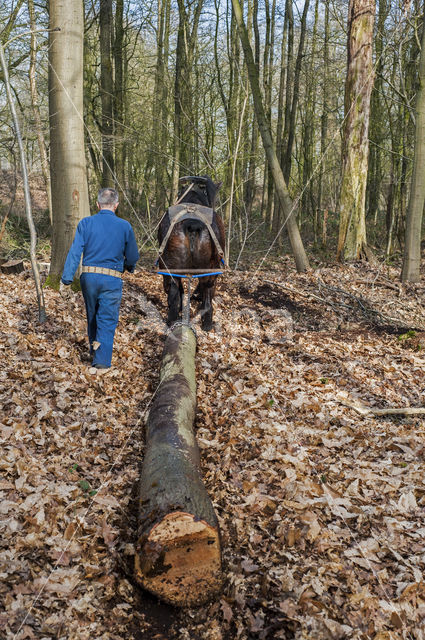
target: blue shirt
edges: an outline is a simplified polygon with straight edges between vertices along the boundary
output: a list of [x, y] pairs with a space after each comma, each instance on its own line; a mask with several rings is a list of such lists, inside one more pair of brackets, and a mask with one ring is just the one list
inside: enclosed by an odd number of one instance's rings
[[132, 273], [139, 258], [138, 248], [133, 230], [129, 222], [117, 217], [112, 210], [102, 209], [95, 215], [84, 218], [78, 224], [73, 242], [67, 255], [61, 281], [65, 284], [70, 284], [79, 265], [81, 254], [83, 254], [83, 266], [95, 266], [107, 268], [123, 272], [125, 268]]

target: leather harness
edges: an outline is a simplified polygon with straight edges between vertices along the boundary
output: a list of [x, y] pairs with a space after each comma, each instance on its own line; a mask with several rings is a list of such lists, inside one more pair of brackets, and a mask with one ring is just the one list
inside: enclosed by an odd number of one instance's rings
[[159, 249], [159, 257], [161, 257], [167, 245], [169, 239], [174, 228], [177, 223], [187, 219], [196, 219], [202, 222], [207, 228], [213, 241], [220, 259], [222, 259], [224, 254], [223, 250], [212, 227], [213, 215], [214, 211], [210, 208], [195, 204], [187, 203], [179, 204], [169, 207], [168, 212], [167, 211], [170, 221], [170, 226], [163, 240]]

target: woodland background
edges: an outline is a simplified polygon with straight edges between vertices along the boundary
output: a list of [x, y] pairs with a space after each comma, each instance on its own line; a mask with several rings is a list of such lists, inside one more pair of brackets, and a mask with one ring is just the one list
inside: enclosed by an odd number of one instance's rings
[[[81, 74], [82, 110], [68, 106], [68, 138], [74, 158], [84, 156], [92, 209], [99, 184], [116, 184], [122, 193], [121, 214], [131, 219], [142, 242], [142, 249], [153, 248], [156, 225], [166, 206], [176, 199], [178, 176], [207, 173], [222, 184], [219, 207], [227, 224], [231, 267], [264, 255], [269, 248], [275, 253], [287, 248], [283, 226], [285, 219], [265, 156], [235, 17], [230, 1], [214, 0], [135, 2], [103, 0], [99, 3], [86, 2], [83, 14], [71, 8], [78, 3], [51, 2], [52, 29], [63, 11], [85, 42], [81, 70], [72, 54], [66, 61], [71, 76]], [[363, 218], [364, 238], [347, 257], [365, 257], [362, 245], [368, 243], [379, 257], [392, 260], [403, 252], [415, 145], [415, 107], [418, 96], [423, 8], [419, 2], [351, 2], [308, 0], [304, 3], [249, 0], [244, 7], [245, 22], [257, 71], [265, 116], [290, 195], [295, 204], [296, 218], [304, 242], [320, 258], [335, 257], [342, 204], [342, 173], [357, 172], [364, 181], [365, 196], [348, 206]], [[50, 68], [50, 91], [55, 90], [53, 33], [49, 45], [49, 10], [44, 2], [5, 1], [0, 8], [2, 44], [12, 40], [6, 49], [12, 86], [19, 113], [33, 187], [42, 186], [49, 199], [38, 201], [38, 231], [43, 238], [49, 238], [48, 206], [50, 199], [49, 133], [57, 128], [51, 108], [49, 132], [48, 79]], [[21, 209], [15, 199], [20, 182], [16, 137], [1, 84], [0, 123], [0, 164], [3, 174], [1, 200], [3, 223], [2, 256], [23, 252]], [[349, 73], [347, 66], [347, 36], [371, 57]], [[85, 201], [66, 232], [53, 226], [53, 244], [58, 235], [65, 236], [62, 262], [78, 219], [90, 211]], [[69, 197], [52, 165], [54, 209], [58, 217], [61, 201]], [[346, 82], [357, 83], [360, 111], [352, 110]], [[365, 157], [354, 170], [343, 166], [349, 144], [359, 158]], [[84, 120], [84, 132], [74, 135], [71, 120]], [[351, 115], [361, 138], [349, 141]], [[70, 83], [65, 101], [77, 105]], [[60, 40], [60, 48], [72, 51], [75, 44]], [[367, 23], [357, 24], [359, 15], [367, 15]], [[63, 165], [63, 159], [54, 156], [51, 163]]]
[[[43, 282], [47, 320], [40, 324], [28, 261], [20, 274], [0, 274], [0, 639], [132, 640], [425, 640], [424, 421], [425, 391], [424, 277], [420, 270], [421, 227], [424, 197], [422, 175], [423, 6], [419, 2], [312, 0], [306, 2], [246, 0], [243, 13], [254, 64], [247, 65], [236, 23], [237, 1], [161, 0], [157, 3], [102, 0], [97, 2], [4, 0], [0, 7], [0, 33], [23, 138], [38, 240], [35, 251]], [[165, 336], [166, 298], [151, 266], [156, 255], [155, 228], [166, 206], [175, 200], [178, 176], [206, 172], [222, 183], [219, 208], [226, 221], [230, 267], [219, 280], [213, 333], [198, 331], [196, 436], [201, 450], [203, 478], [221, 525], [225, 582], [221, 596], [204, 608], [177, 610], [156, 601], [138, 587], [132, 575], [137, 532], [137, 498], [145, 416], [157, 387], [161, 349]], [[126, 275], [112, 369], [99, 376], [87, 367], [85, 314], [81, 295], [62, 298], [55, 289], [78, 219], [93, 211], [99, 184], [116, 184], [121, 193], [121, 213], [133, 223], [143, 257], [135, 275]], [[17, 140], [6, 99], [3, 71], [0, 77], [0, 261], [28, 256], [29, 247]], [[301, 239], [314, 270], [295, 269], [283, 223], [294, 204]], [[269, 128], [284, 180], [271, 180], [260, 130], [259, 94], [263, 105], [262, 131]], [[341, 242], [341, 212], [348, 211], [358, 243]], [[360, 68], [349, 67], [350, 42], [359, 45]], [[256, 76], [261, 88], [253, 101]]]

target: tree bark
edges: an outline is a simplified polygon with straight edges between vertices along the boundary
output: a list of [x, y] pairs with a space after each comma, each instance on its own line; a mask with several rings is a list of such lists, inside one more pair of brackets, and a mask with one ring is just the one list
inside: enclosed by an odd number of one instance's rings
[[103, 161], [102, 182], [103, 187], [115, 187], [114, 172], [113, 135], [113, 109], [114, 93], [111, 48], [112, 22], [112, 0], [100, 0], [99, 24], [100, 26], [100, 58], [101, 62], [100, 85], [100, 91], [102, 107], [102, 157]]
[[[289, 114], [287, 113], [285, 117], [285, 131], [287, 131], [287, 142], [283, 164], [283, 174], [287, 185], [289, 182], [291, 173], [292, 157], [292, 151], [295, 138], [296, 120], [300, 90], [301, 67], [304, 54], [307, 24], [307, 17], [310, 0], [305, 0], [300, 27], [300, 36], [293, 80], [292, 95], [292, 100]], [[288, 5], [293, 1], [289, 0]], [[289, 116], [289, 122], [287, 119]], [[292, 7], [291, 14], [292, 16]]]
[[120, 195], [120, 212], [123, 213], [124, 197], [121, 196], [126, 189], [125, 174], [126, 151], [124, 121], [125, 117], [124, 102], [124, 98], [126, 87], [126, 79], [124, 76], [123, 59], [125, 47], [124, 46], [124, 0], [117, 0], [115, 7], [115, 34], [113, 51], [114, 65], [114, 104], [115, 140], [115, 171], [117, 179], [116, 187], [118, 188]]
[[[320, 149], [321, 161], [319, 170], [317, 208], [320, 215], [322, 209], [323, 177], [326, 173], [325, 171], [326, 159], [326, 149], [328, 126], [329, 96], [330, 92], [329, 85], [329, 61], [330, 63], [329, 52], [330, 29], [329, 22], [329, 0], [325, 0], [325, 16], [323, 52], [323, 69], [322, 92], [322, 100], [323, 104], [321, 118], [321, 126]], [[326, 240], [326, 232], [322, 237]], [[325, 207], [326, 216], [328, 211]]]
[[423, 211], [425, 202], [425, 184], [424, 180], [425, 164], [425, 26], [423, 24], [420, 60], [418, 76], [419, 85], [416, 97], [415, 140], [411, 189], [406, 221], [405, 244], [403, 265], [401, 277], [402, 281], [416, 282], [420, 281], [421, 235]]
[[[281, 60], [279, 86], [278, 101], [278, 113], [276, 131], [276, 155], [282, 164], [283, 144], [283, 135], [282, 137], [284, 121], [284, 101], [286, 89], [287, 73], [287, 65], [284, 63], [288, 37], [288, 26], [289, 22], [287, 12], [285, 9], [284, 25], [281, 46]], [[275, 192], [273, 213], [272, 230], [274, 234], [278, 231], [281, 223], [280, 220], [281, 216], [279, 200]]]
[[139, 531], [135, 565], [136, 578], [142, 586], [164, 600], [175, 605], [186, 606], [202, 604], [218, 592], [222, 584], [220, 538], [217, 518], [200, 476], [200, 464], [199, 453], [193, 430], [196, 402], [195, 359], [196, 347], [196, 336], [189, 326], [178, 324], [167, 338], [164, 348], [159, 385], [149, 413], [146, 430], [146, 450], [141, 473], [139, 499]]
[[369, 139], [371, 143], [369, 152], [368, 175], [366, 194], [366, 209], [368, 217], [376, 220], [378, 216], [384, 171], [382, 159], [382, 149], [385, 145], [386, 136], [388, 131], [385, 120], [383, 100], [383, 75], [385, 58], [383, 54], [385, 50], [384, 44], [385, 26], [389, 11], [388, 0], [379, 0], [379, 6], [375, 42], [376, 78], [371, 97], [371, 107]]
[[40, 276], [36, 259], [36, 252], [37, 236], [32, 214], [30, 191], [25, 151], [20, 129], [19, 123], [11, 90], [11, 86], [9, 80], [7, 63], [6, 62], [2, 43], [0, 41], [0, 65], [2, 69], [4, 81], [6, 89], [7, 99], [10, 109], [20, 153], [23, 182], [25, 206], [26, 217], [30, 233], [30, 258], [36, 290], [38, 305], [40, 323], [46, 321], [46, 314], [44, 296], [40, 281]]
[[294, 215], [294, 209], [276, 153], [264, 109], [259, 83], [259, 76], [243, 17], [239, 0], [232, 0], [233, 9], [237, 23], [246, 63], [252, 92], [256, 116], [266, 155], [286, 222], [288, 233], [298, 272], [308, 270], [309, 264]]
[[30, 57], [29, 77], [30, 83], [31, 100], [35, 126], [39, 149], [42, 172], [46, 190], [48, 205], [50, 223], [53, 223], [50, 177], [47, 148], [43, 131], [42, 121], [40, 112], [37, 87], [36, 78], [36, 59], [37, 55], [36, 46], [36, 36], [34, 32], [36, 28], [36, 23], [34, 7], [34, 0], [28, 0], [28, 4], [31, 32]]
[[193, 61], [196, 47], [196, 42], [199, 22], [204, 0], [199, 0], [195, 3], [190, 3], [185, 0], [178, 0], [179, 20], [176, 54], [176, 63], [174, 93], [174, 146], [171, 201], [175, 200], [178, 190], [178, 180], [181, 167], [185, 173], [192, 173], [193, 157], [194, 150], [192, 142], [194, 133], [192, 107], [193, 101], [191, 81]]
[[83, 5], [81, 0], [50, 0], [50, 29], [60, 28], [60, 32], [50, 32], [49, 45], [49, 105], [50, 127], [50, 169], [52, 192], [53, 222], [51, 263], [48, 282], [52, 287], [58, 287], [64, 264], [77, 225], [80, 219], [89, 215], [89, 206], [84, 142], [83, 105]]
[[350, 0], [348, 14], [348, 51], [345, 93], [345, 121], [343, 139], [342, 178], [339, 203], [340, 219], [337, 258], [355, 260], [366, 256], [367, 249], [365, 215], [365, 203], [369, 146], [368, 141], [370, 98], [373, 85], [372, 44], [375, 9], [375, 0]]

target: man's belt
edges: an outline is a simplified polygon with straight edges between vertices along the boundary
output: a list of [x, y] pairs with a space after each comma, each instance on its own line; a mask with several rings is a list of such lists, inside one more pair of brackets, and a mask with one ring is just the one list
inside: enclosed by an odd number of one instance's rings
[[82, 269], [82, 273], [94, 273], [98, 274], [107, 275], [119, 278], [122, 278], [122, 274], [120, 271], [107, 268], [100, 267], [94, 266], [83, 266]]

